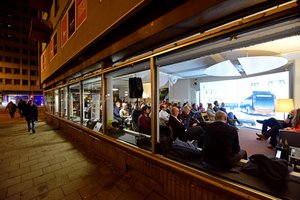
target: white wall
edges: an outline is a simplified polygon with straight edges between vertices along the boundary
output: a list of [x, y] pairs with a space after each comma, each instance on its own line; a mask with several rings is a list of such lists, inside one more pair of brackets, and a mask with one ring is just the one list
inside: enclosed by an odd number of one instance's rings
[[191, 96], [190, 92], [191, 82], [189, 79], [178, 79], [176, 83], [172, 86], [170, 87], [169, 94], [169, 101], [172, 102], [179, 102], [183, 103], [187, 101], [189, 101], [190, 103]]

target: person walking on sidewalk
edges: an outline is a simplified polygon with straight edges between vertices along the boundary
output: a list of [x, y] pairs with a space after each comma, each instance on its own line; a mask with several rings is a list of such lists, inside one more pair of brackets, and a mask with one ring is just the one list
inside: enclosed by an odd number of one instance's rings
[[5, 109], [6, 111], [7, 109], [10, 115], [11, 119], [13, 119], [16, 111], [17, 105], [16, 107], [16, 103], [15, 105], [11, 100], [7, 105]]
[[35, 133], [35, 121], [37, 121], [38, 115], [38, 111], [37, 107], [33, 102], [32, 100], [29, 100], [26, 106], [24, 112], [25, 110], [24, 115], [27, 122], [28, 130], [29, 133], [32, 129], [32, 133]]

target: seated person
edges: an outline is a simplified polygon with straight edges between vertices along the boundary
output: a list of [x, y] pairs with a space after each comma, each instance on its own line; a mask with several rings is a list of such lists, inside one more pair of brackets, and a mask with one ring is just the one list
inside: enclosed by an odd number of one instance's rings
[[144, 134], [151, 135], [151, 118], [149, 117], [150, 109], [147, 105], [144, 105], [141, 109], [142, 114], [139, 116], [138, 121], [138, 126], [139, 132]]
[[121, 121], [122, 120], [120, 116], [120, 107], [121, 105], [119, 101], [118, 100], [115, 104], [113, 113], [114, 115], [114, 119], [118, 121]]
[[126, 119], [125, 118], [129, 117], [129, 113], [127, 103], [123, 102], [125, 103], [122, 103], [122, 108], [120, 110], [119, 114], [122, 119]]
[[275, 148], [277, 145], [277, 135], [279, 134], [279, 130], [287, 127], [291, 127], [292, 125], [292, 120], [295, 114], [295, 110], [292, 110], [284, 121], [275, 119], [276, 118], [270, 118], [263, 120], [257, 120], [257, 122], [262, 124], [262, 129], [261, 133], [257, 133], [255, 134], [259, 137], [256, 139], [261, 140], [267, 140], [270, 136], [270, 145], [267, 147], [272, 149]]
[[205, 108], [204, 108], [202, 103], [200, 103], [199, 106], [198, 110], [200, 111], [198, 112], [206, 112]]
[[173, 105], [171, 112], [171, 114], [169, 120], [169, 125], [171, 128], [173, 132], [173, 139], [174, 141], [177, 137], [178, 138], [183, 141], [193, 140], [197, 140], [198, 144], [198, 147], [202, 147], [204, 138], [205, 132], [200, 126], [188, 127], [186, 128], [182, 121], [178, 118], [179, 112], [179, 111], [178, 107], [174, 106]]
[[214, 111], [211, 103], [208, 103], [207, 111], [206, 111], [209, 117], [209, 118], [210, 121], [214, 121], [215, 119], [215, 113], [217, 112]]
[[220, 110], [216, 112], [215, 118], [215, 122], [207, 124], [206, 127], [206, 132], [204, 144], [203, 149], [203, 160], [204, 164], [207, 164], [212, 167], [223, 170], [228, 170], [232, 168], [240, 159], [245, 158], [246, 160], [247, 156], [246, 151], [240, 149], [239, 143], [239, 139], [237, 129], [227, 124], [227, 114]]
[[169, 116], [171, 115], [167, 112], [167, 106], [166, 104], [162, 104], [160, 107], [159, 115], [160, 125], [166, 126], [169, 120]]
[[292, 127], [288, 127], [284, 129], [286, 130], [295, 131], [300, 131], [300, 108], [298, 108], [295, 113], [295, 115], [293, 119], [292, 120]]
[[214, 105], [213, 109], [216, 113], [219, 109], [219, 104], [217, 100], [215, 102], [214, 100]]
[[193, 126], [196, 126], [197, 124], [196, 122], [192, 120], [192, 117], [193, 113], [192, 115], [190, 107], [187, 103], [184, 107], [183, 105], [182, 112], [178, 115], [178, 119], [181, 120], [181, 121], [184, 125], [186, 129]]
[[238, 124], [242, 124], [240, 122], [235, 115], [231, 112], [227, 113], [227, 111], [225, 107], [225, 103], [223, 101], [221, 104], [220, 110], [226, 113], [227, 115], [227, 122], [231, 125], [235, 127], [236, 127], [236, 121]]
[[141, 110], [139, 106], [138, 106], [136, 102], [133, 106], [133, 109], [131, 115], [132, 120], [131, 123], [132, 123], [131, 126], [133, 131], [138, 131], [138, 119], [141, 114]]

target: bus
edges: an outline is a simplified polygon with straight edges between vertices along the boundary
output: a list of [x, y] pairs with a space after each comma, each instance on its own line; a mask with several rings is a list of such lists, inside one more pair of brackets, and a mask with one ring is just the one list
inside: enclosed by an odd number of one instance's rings
[[248, 114], [268, 115], [274, 115], [275, 111], [275, 102], [276, 96], [269, 91], [252, 91], [252, 95], [245, 99], [245, 100], [241, 102], [240, 107], [241, 111]]

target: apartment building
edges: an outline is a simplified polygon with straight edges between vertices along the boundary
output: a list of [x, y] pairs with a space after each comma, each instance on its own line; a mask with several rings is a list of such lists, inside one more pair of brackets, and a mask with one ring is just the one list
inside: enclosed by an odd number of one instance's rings
[[30, 98], [34, 98], [39, 104], [43, 103], [42, 92], [40, 85], [40, 74], [38, 66], [38, 42], [29, 39], [30, 26], [31, 18], [37, 15], [37, 12], [29, 8], [28, 0], [16, 1], [18, 0], [13, 0], [11, 1], [6, 1], [0, 5], [0, 102], [4, 105], [10, 101], [17, 103], [18, 99], [21, 98], [27, 100]]

